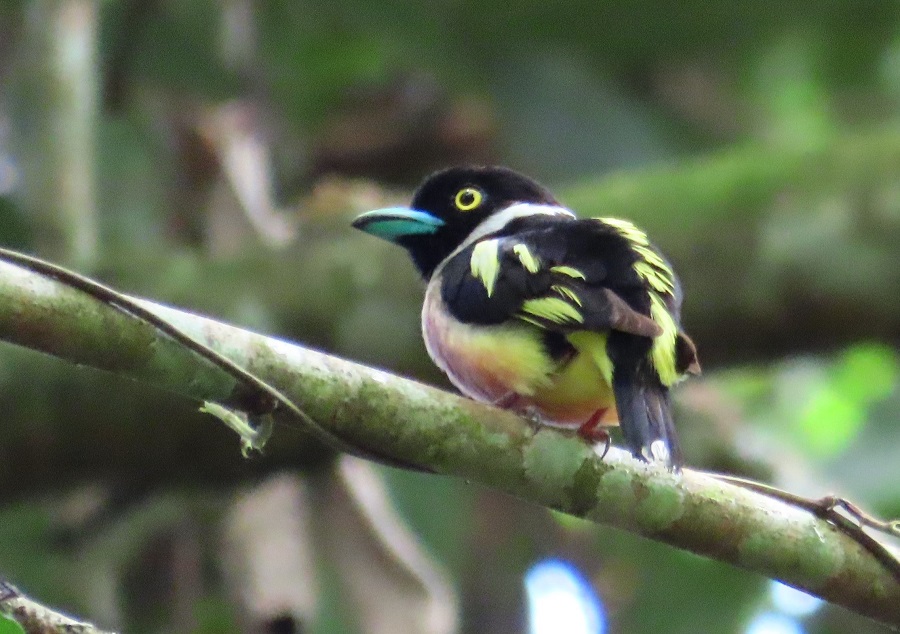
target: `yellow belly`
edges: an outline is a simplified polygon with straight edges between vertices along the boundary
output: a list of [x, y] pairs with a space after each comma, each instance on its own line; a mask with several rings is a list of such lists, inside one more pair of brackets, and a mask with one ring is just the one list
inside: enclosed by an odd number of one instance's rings
[[600, 409], [607, 409], [600, 423], [609, 425], [618, 423], [611, 385], [611, 365], [606, 354], [606, 333], [576, 332], [567, 337], [576, 349], [576, 355], [550, 375], [550, 385], [538, 388], [530, 399], [544, 417], [557, 424], [570, 425], [580, 425]]
[[610, 383], [612, 370], [606, 351], [606, 333], [578, 332], [568, 336], [577, 353], [562, 363], [556, 362], [548, 356], [543, 343], [540, 329], [524, 322], [516, 322], [494, 326], [474, 326], [456, 321], [442, 307], [437, 289], [429, 289], [423, 310], [423, 334], [430, 356], [464, 394], [481, 401], [514, 403], [514, 409], [531, 410], [551, 425], [579, 426], [600, 410], [607, 410], [600, 424], [615, 424], [617, 420]]

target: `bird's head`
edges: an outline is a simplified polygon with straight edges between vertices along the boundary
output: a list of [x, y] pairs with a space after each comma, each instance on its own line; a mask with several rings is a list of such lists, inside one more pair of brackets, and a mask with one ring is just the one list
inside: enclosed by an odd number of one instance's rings
[[512, 221], [527, 216], [543, 214], [572, 216], [571, 212], [560, 206], [549, 191], [534, 181], [506, 167], [466, 167], [447, 168], [430, 176], [417, 188], [409, 207], [394, 207], [367, 212], [356, 218], [352, 224], [356, 228], [406, 248], [424, 278], [428, 279], [440, 263], [463, 244], [500, 231]]

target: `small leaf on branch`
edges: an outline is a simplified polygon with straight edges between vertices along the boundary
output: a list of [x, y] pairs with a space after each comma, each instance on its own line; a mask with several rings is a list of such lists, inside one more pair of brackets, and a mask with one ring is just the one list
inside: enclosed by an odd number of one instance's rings
[[77, 620], [41, 604], [20, 592], [16, 587], [5, 581], [0, 581], [0, 634], [65, 634], [108, 634], [91, 623]]
[[254, 451], [261, 453], [266, 443], [271, 436], [274, 423], [270, 415], [261, 416], [254, 426], [246, 415], [213, 402], [205, 401], [198, 411], [209, 414], [217, 418], [239, 435], [241, 439], [241, 453], [246, 459]]
[[24, 634], [24, 631], [18, 623], [0, 614], [0, 634]]

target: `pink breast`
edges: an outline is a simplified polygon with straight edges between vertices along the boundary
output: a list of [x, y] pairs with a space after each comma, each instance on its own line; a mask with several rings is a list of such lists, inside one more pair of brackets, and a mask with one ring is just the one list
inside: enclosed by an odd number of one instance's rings
[[478, 400], [493, 402], [512, 393], [531, 393], [536, 381], [544, 380], [549, 369], [534, 362], [536, 357], [534, 336], [523, 326], [512, 325], [492, 326], [479, 326], [463, 324], [452, 317], [442, 302], [437, 284], [431, 284], [427, 290], [422, 315], [423, 334], [427, 350], [434, 361], [463, 393]]
[[463, 393], [478, 400], [492, 402], [508, 394], [515, 380], [496, 363], [495, 351], [474, 333], [466, 332], [462, 326], [433, 312], [423, 319], [423, 333], [428, 351], [434, 361]]

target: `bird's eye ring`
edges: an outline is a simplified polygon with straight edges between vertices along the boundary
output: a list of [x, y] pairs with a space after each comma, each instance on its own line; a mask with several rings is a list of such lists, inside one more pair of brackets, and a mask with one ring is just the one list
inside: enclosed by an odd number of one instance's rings
[[454, 199], [454, 203], [457, 209], [464, 212], [473, 210], [480, 206], [484, 198], [483, 193], [479, 189], [472, 187], [466, 187], [458, 191]]

